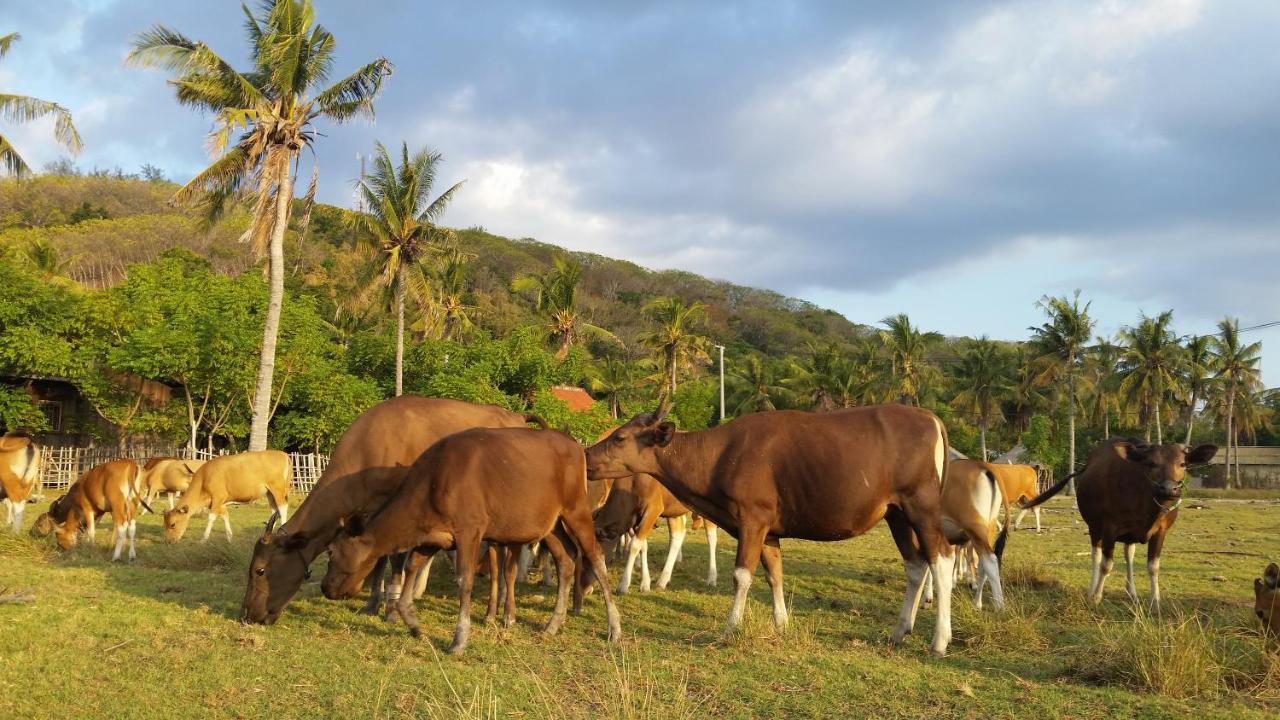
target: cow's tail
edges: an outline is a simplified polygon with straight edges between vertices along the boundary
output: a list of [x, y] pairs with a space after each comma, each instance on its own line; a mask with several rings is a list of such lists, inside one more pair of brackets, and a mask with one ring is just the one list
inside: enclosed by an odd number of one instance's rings
[[1082, 473], [1085, 468], [1081, 469], [1066, 476], [1060, 481], [1029, 501], [1019, 501], [1019, 507], [1023, 509], [1030, 509], [1042, 504], [1062, 491], [1070, 481]]
[[997, 537], [993, 546], [993, 551], [997, 559], [998, 563], [1002, 563], [1002, 557], [1011, 524], [1011, 519], [1009, 504], [1004, 501], [1003, 495], [994, 473], [989, 469], [983, 469], [984, 473], [992, 487], [992, 503], [988, 517], [995, 518], [1003, 506], [1005, 521], [1003, 526]]
[[143, 496], [140, 486], [140, 482], [142, 475], [141, 470], [136, 463], [133, 466], [132, 476], [126, 483], [126, 502], [135, 502], [150, 513], [155, 514]]
[[539, 426], [540, 429], [549, 431], [550, 427], [544, 419], [538, 415], [533, 413], [523, 413], [523, 416], [526, 423], [533, 423]]

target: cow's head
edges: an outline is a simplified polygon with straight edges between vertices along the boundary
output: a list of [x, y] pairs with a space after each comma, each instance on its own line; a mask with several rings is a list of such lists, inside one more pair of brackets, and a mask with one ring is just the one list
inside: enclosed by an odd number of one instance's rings
[[1255, 579], [1254, 587], [1255, 591], [1255, 612], [1262, 624], [1265, 633], [1280, 636], [1280, 565], [1271, 562], [1264, 571], [1262, 578]]
[[1114, 445], [1115, 452], [1122, 458], [1139, 466], [1150, 483], [1155, 500], [1160, 503], [1180, 498], [1185, 482], [1186, 466], [1208, 463], [1217, 452], [1217, 446], [1208, 444], [1200, 445], [1188, 451], [1182, 444], [1149, 445], [1133, 442], [1119, 442]]
[[343, 599], [351, 597], [359, 592], [363, 583], [375, 566], [379, 557], [373, 550], [373, 538], [369, 533], [365, 533], [363, 522], [359, 516], [353, 516], [347, 520], [335, 539], [328, 545], [329, 559], [327, 572], [321, 583], [322, 593], [329, 599]]
[[290, 533], [283, 526], [278, 532], [273, 528], [278, 516], [273, 515], [262, 536], [255, 545], [249, 566], [247, 586], [242, 605], [241, 621], [262, 624], [273, 624], [279, 617], [284, 607], [298, 591], [303, 581], [309, 577], [309, 557], [304, 554], [312, 538], [304, 532]]
[[656, 455], [657, 449], [668, 446], [676, 432], [675, 426], [665, 420], [671, 406], [665, 399], [654, 412], [638, 415], [586, 450], [587, 473], [590, 480], [618, 479], [640, 473], [657, 475], [661, 474]]
[[163, 539], [170, 543], [176, 542], [185, 534], [190, 518], [190, 507], [184, 504], [165, 512], [163, 516]]
[[613, 480], [613, 486], [604, 504], [593, 513], [593, 518], [596, 536], [599, 541], [610, 543], [633, 528], [639, 518], [640, 504], [635, 487], [634, 476]]

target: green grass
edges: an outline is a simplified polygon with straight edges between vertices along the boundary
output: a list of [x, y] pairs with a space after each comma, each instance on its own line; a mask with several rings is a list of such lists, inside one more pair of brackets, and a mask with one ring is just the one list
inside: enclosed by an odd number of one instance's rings
[[[59, 554], [48, 541], [0, 533], [0, 594], [31, 588], [35, 601], [0, 605], [0, 718], [225, 716], [286, 718], [343, 717], [509, 718], [877, 717], [1273, 717], [1280, 711], [1280, 661], [1265, 652], [1252, 615], [1252, 579], [1279, 554], [1280, 503], [1207, 499], [1183, 511], [1168, 543], [1163, 563], [1164, 617], [1138, 614], [1124, 598], [1122, 555], [1100, 609], [1083, 601], [1089, 572], [1087, 536], [1068, 500], [1054, 500], [1045, 516], [1046, 532], [1019, 531], [1010, 537], [1005, 566], [1010, 607], [1005, 616], [973, 609], [966, 589], [955, 594], [954, 643], [946, 660], [926, 657], [935, 614], [923, 609], [915, 635], [894, 651], [886, 643], [903, 591], [902, 567], [885, 528], [837, 545], [784, 541], [784, 565], [793, 626], [780, 635], [771, 628], [767, 585], [758, 573], [742, 635], [723, 643], [718, 636], [728, 609], [733, 541], [721, 540], [719, 589], [703, 588], [706, 545], [693, 532], [669, 591], [620, 597], [625, 639], [609, 647], [598, 592], [554, 639], [539, 634], [555, 595], [535, 585], [519, 588], [519, 623], [509, 631], [480, 623], [487, 583], [477, 583], [476, 623], [466, 657], [444, 655], [457, 614], [449, 565], [440, 562], [419, 611], [427, 638], [414, 642], [401, 627], [355, 613], [363, 601], [327, 602], [317, 590], [324, 563], [275, 627], [244, 626], [236, 622], [248, 553], [266, 508], [234, 508], [237, 539], [162, 545], [158, 517], [143, 516], [137, 564], [111, 564], [103, 527], [98, 545]], [[665, 533], [659, 533], [650, 556], [656, 567], [664, 557]], [[1146, 593], [1145, 564], [1138, 572], [1139, 591]]]

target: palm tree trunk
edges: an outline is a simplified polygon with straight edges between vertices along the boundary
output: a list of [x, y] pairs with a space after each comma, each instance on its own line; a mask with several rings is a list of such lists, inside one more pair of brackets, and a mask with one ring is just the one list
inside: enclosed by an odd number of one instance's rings
[[1158, 400], [1155, 404], [1155, 412], [1154, 412], [1156, 432], [1156, 444], [1163, 444], [1162, 437], [1162, 427], [1161, 418], [1160, 403]]
[[1234, 410], [1234, 381], [1228, 385], [1228, 393], [1227, 434], [1227, 454], [1225, 460], [1225, 487], [1229, 488], [1233, 487], [1232, 481], [1231, 462], [1232, 455], [1231, 448], [1232, 443], [1234, 426], [1233, 422]]
[[280, 148], [277, 152], [277, 163], [281, 166], [278, 170], [280, 179], [276, 196], [276, 211], [269, 249], [269, 298], [254, 399], [249, 446], [249, 451], [261, 451], [267, 448], [269, 423], [271, 414], [272, 390], [276, 351], [284, 293], [284, 257], [283, 246], [293, 194], [293, 180], [290, 168], [291, 153]]
[[1195, 408], [1197, 400], [1196, 393], [1193, 389], [1190, 398], [1190, 405], [1187, 418], [1187, 429], [1184, 444], [1189, 446], [1192, 438], [1192, 432], [1194, 424]]
[[670, 366], [671, 396], [672, 403], [674, 401], [677, 388], [676, 369], [676, 359], [674, 351], [671, 356]]
[[[1074, 473], [1076, 465], [1076, 405], [1075, 382], [1074, 354], [1068, 356], [1068, 383], [1069, 405], [1069, 460], [1068, 473]], [[1068, 486], [1068, 495], [1075, 495], [1075, 480], [1071, 479]]]
[[988, 458], [987, 445], [987, 422], [985, 418], [980, 420], [981, 461], [986, 462]]
[[395, 366], [395, 397], [403, 395], [403, 372], [404, 338], [405, 295], [404, 284], [404, 266], [402, 262], [397, 267], [395, 282], [396, 283], [395, 296], [397, 320]]
[[1111, 437], [1110, 428], [1110, 416], [1109, 407], [1104, 407], [1104, 440]]

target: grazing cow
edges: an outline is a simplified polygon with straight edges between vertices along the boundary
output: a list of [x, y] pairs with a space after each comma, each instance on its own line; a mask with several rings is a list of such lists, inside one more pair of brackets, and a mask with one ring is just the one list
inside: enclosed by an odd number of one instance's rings
[[1265, 569], [1262, 578], [1257, 578], [1254, 583], [1255, 597], [1255, 612], [1262, 624], [1264, 632], [1280, 638], [1280, 565], [1271, 562]]
[[729, 634], [739, 626], [754, 571], [762, 559], [772, 591], [775, 625], [786, 626], [787, 616], [782, 581], [781, 538], [836, 541], [864, 534], [884, 518], [889, 525], [906, 568], [907, 590], [892, 642], [897, 643], [913, 629], [926, 569], [932, 568], [937, 592], [938, 620], [931, 651], [943, 656], [950, 640], [950, 601], [954, 554], [944, 535], [941, 518], [941, 483], [945, 474], [947, 441], [945, 427], [931, 412], [902, 405], [884, 405], [820, 413], [781, 411], [755, 413], [702, 432], [677, 433], [673, 424], [663, 421], [669, 406], [664, 402], [656, 412], [638, 416], [587, 451], [588, 472], [591, 479], [620, 478], [639, 473], [654, 475], [680, 501], [739, 539], [734, 573], [735, 595], [726, 630]]
[[1158, 613], [1160, 608], [1159, 570], [1161, 553], [1166, 536], [1177, 517], [1187, 466], [1206, 463], [1217, 453], [1216, 445], [1201, 445], [1189, 451], [1181, 444], [1150, 445], [1136, 440], [1108, 439], [1091, 451], [1083, 469], [1066, 477], [1023, 507], [1035, 507], [1061, 491], [1072, 478], [1077, 476], [1077, 506], [1088, 527], [1092, 548], [1092, 577], [1089, 594], [1094, 604], [1101, 603], [1104, 583], [1113, 566], [1113, 553], [1116, 542], [1124, 543], [1127, 569], [1126, 590], [1133, 601], [1138, 599], [1133, 572], [1134, 555], [1138, 544], [1146, 544], [1152, 608]]
[[138, 465], [133, 460], [117, 460], [98, 465], [88, 471], [70, 487], [67, 493], [52, 502], [48, 511], [37, 518], [31, 532], [37, 536], [55, 532], [59, 547], [66, 550], [76, 546], [79, 533], [83, 530], [91, 542], [96, 538], [96, 520], [108, 512], [112, 515], [114, 544], [112, 561], [119, 561], [126, 539], [129, 545], [128, 558], [132, 562], [136, 557], [135, 541], [137, 508], [141, 500]]
[[[991, 582], [993, 603], [996, 610], [1003, 610], [1005, 606], [1000, 570], [1000, 562], [1008, 531], [1008, 506], [1004, 501], [998, 479], [992, 471], [995, 465], [971, 459], [955, 459], [948, 462], [942, 494], [942, 514], [943, 528], [948, 541], [962, 550], [957, 554], [956, 565], [958, 569], [967, 564], [967, 549], [975, 553], [977, 560], [973, 573], [974, 603], [976, 608], [982, 609], [984, 589], [987, 582]], [[998, 519], [1002, 506], [1005, 510], [1006, 526], [997, 532]], [[933, 598], [927, 582], [925, 588], [925, 603], [932, 602]]]
[[[617, 642], [621, 635], [619, 618], [608, 588], [604, 555], [596, 543], [587, 496], [586, 470], [582, 447], [570, 437], [557, 431], [525, 428], [477, 428], [448, 436], [431, 447], [409, 470], [400, 490], [366, 522], [352, 520], [329, 546], [329, 567], [321, 587], [327, 598], [340, 599], [355, 594], [378, 559], [388, 553], [414, 550], [405, 574], [412, 577], [430, 555], [439, 550], [456, 550], [459, 597], [459, 620], [450, 653], [463, 653], [469, 637], [471, 593], [481, 541], [514, 548], [538, 540], [546, 542], [556, 560], [560, 581], [555, 609], [545, 631], [555, 634], [564, 620], [575, 561], [564, 545], [569, 539], [595, 568], [606, 606], [610, 642]], [[415, 637], [421, 635], [410, 593], [402, 593], [396, 609]], [[551, 534], [559, 522], [566, 538]]]
[[162, 493], [168, 496], [170, 510], [175, 509], [175, 497], [188, 490], [193, 475], [207, 462], [203, 460], [184, 460], [175, 458], [164, 457], [150, 459], [142, 466], [141, 483], [144, 501], [149, 505], [155, 496]]
[[205, 463], [193, 476], [187, 491], [183, 493], [175, 508], [164, 513], [164, 539], [168, 542], [176, 542], [183, 536], [192, 515], [206, 509], [210, 512], [202, 542], [209, 539], [216, 517], [222, 516], [228, 541], [233, 536], [226, 505], [247, 503], [266, 497], [280, 519], [287, 519], [289, 489], [292, 478], [291, 460], [286, 453], [276, 450], [266, 450], [219, 457]]
[[[352, 517], [366, 517], [379, 509], [400, 486], [409, 467], [437, 440], [459, 431], [477, 427], [524, 427], [534, 417], [490, 405], [477, 405], [460, 401], [406, 395], [382, 402], [360, 415], [340, 438], [320, 479], [287, 523], [278, 529], [268, 528], [253, 550], [241, 615], [243, 621], [270, 624], [275, 622], [309, 573], [308, 567], [326, 548], [346, 520]], [[375, 590], [365, 611], [376, 613], [380, 604], [375, 572]], [[398, 588], [393, 584], [387, 595], [398, 595]]]
[[[637, 558], [641, 563], [641, 591], [648, 592], [651, 586], [647, 554], [649, 536], [660, 518], [667, 518], [670, 537], [670, 543], [665, 564], [657, 582], [658, 589], [665, 589], [669, 582], [687, 532], [687, 516], [691, 510], [677, 500], [661, 483], [650, 475], [640, 474], [615, 480], [607, 501], [593, 514], [597, 539], [608, 546], [627, 533], [633, 533], [617, 592], [622, 595], [628, 592]], [[716, 528], [714, 524], [704, 522], [710, 555], [707, 584], [713, 588], [716, 583], [715, 549], [716, 545]], [[589, 584], [591, 579], [589, 570], [584, 569], [583, 585]]]
[[1037, 532], [1041, 532], [1041, 507], [1022, 507], [1021, 504], [1036, 497], [1038, 493], [1038, 475], [1035, 467], [1028, 465], [996, 463], [989, 463], [988, 468], [995, 476], [1003, 496], [1003, 502], [1007, 510], [1011, 510], [1011, 505], [1018, 504], [1021, 509], [1014, 523], [1014, 529], [1020, 529], [1020, 522], [1029, 511], [1034, 513]]
[[14, 533], [21, 530], [26, 502], [37, 483], [39, 476], [39, 452], [31, 436], [25, 433], [15, 432], [0, 437], [0, 499], [7, 501], [9, 509], [9, 520]]

